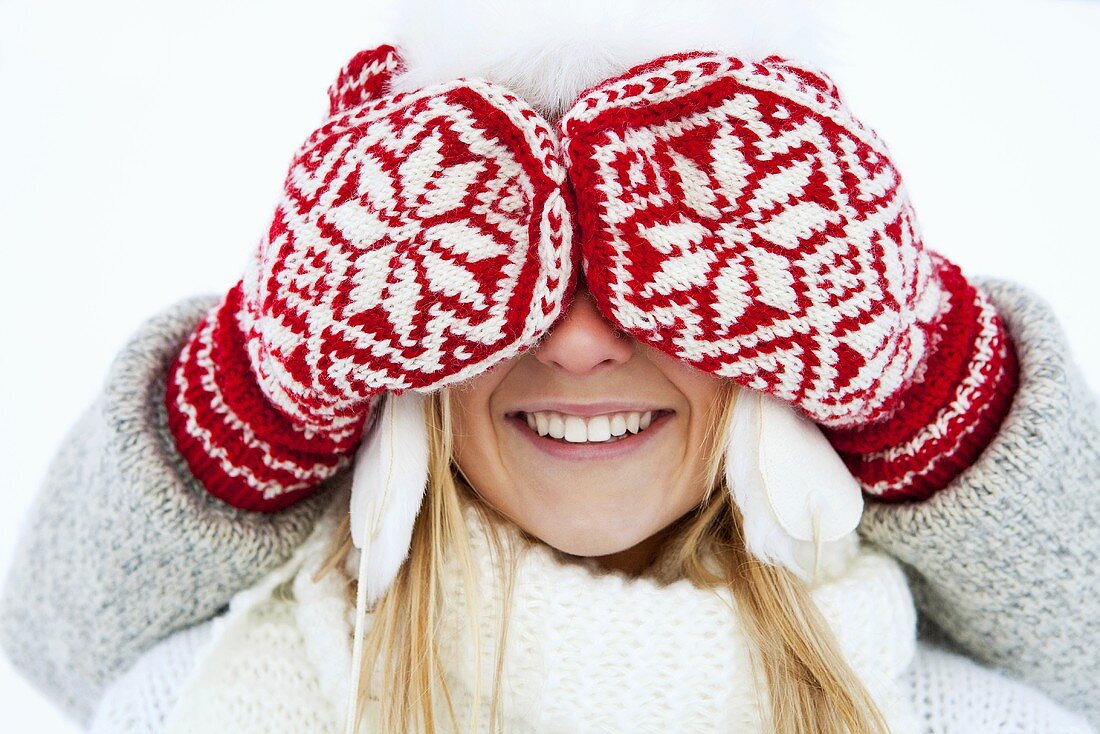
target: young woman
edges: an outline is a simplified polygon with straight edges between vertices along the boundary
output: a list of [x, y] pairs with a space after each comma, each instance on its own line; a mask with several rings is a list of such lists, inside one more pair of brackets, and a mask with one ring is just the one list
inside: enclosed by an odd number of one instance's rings
[[1095, 710], [1096, 648], [1098, 413], [1045, 303], [1011, 283], [969, 280], [920, 240], [911, 208], [884, 145], [853, 117], [829, 79], [775, 40], [714, 38], [730, 6], [701, 3], [693, 19], [654, 17], [586, 48], [582, 12], [561, 45], [532, 45], [517, 28], [496, 27], [497, 49], [440, 48], [430, 32], [358, 54], [330, 90], [330, 116], [296, 155], [273, 224], [242, 279], [224, 298], [192, 300], [153, 320], [120, 358], [103, 399], [69, 437], [4, 590], [4, 647], [27, 672], [95, 731], [920, 731], [1087, 731]]

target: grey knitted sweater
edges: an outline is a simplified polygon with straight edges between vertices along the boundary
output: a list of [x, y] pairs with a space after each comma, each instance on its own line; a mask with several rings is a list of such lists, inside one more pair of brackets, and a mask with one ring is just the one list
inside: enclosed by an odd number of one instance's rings
[[[160, 639], [217, 615], [231, 596], [283, 562], [307, 536], [338, 485], [350, 481], [350, 469], [334, 477], [315, 496], [276, 515], [241, 511], [215, 499], [191, 476], [166, 427], [163, 394], [168, 365], [201, 315], [219, 299], [213, 295], [186, 300], [145, 322], [114, 361], [102, 392], [64, 439], [24, 527], [0, 601], [0, 644], [13, 662], [45, 695], [85, 725], [107, 685]], [[911, 504], [869, 504], [860, 525], [860, 534], [903, 562], [920, 612], [920, 635], [1024, 681], [1100, 725], [1100, 407], [1085, 383], [1054, 314], [1041, 297], [1010, 281], [973, 278], [992, 298], [1017, 346], [1021, 370], [1019, 390], [998, 435], [975, 464], [929, 501]]]

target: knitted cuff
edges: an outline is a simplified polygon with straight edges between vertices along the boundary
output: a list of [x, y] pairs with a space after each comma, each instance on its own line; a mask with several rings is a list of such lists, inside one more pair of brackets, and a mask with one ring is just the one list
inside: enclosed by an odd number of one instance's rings
[[894, 409], [886, 419], [852, 429], [822, 429], [858, 481], [867, 497], [886, 502], [924, 500], [943, 488], [976, 460], [996, 434], [1009, 409], [1018, 384], [1018, 363], [1010, 337], [989, 298], [968, 283], [956, 265], [936, 255], [939, 276], [951, 299], [947, 311], [936, 327], [929, 357], [912, 383], [901, 393]]
[[240, 282], [198, 324], [169, 369], [165, 397], [170, 431], [192, 472], [212, 495], [238, 508], [269, 512], [280, 510], [311, 495], [318, 485], [347, 466], [362, 434], [370, 406], [365, 407], [362, 418], [338, 438], [298, 426], [264, 396], [252, 371], [236, 316], [241, 300]]

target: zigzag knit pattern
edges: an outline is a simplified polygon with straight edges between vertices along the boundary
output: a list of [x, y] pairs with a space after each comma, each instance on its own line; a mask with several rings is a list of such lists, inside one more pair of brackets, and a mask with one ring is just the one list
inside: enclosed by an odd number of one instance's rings
[[586, 90], [554, 127], [502, 85], [465, 78], [399, 94], [385, 94], [389, 77], [402, 66], [396, 50], [386, 46], [356, 55], [330, 90], [331, 116], [306, 142], [295, 158], [271, 227], [235, 292], [199, 327], [174, 370], [168, 399], [176, 438], [193, 469], [211, 491], [237, 506], [276, 510], [340, 469], [360, 437], [375, 396], [384, 391], [433, 390], [473, 377], [532, 346], [551, 327], [568, 302], [580, 270], [603, 315], [625, 332], [697, 368], [787, 401], [822, 426], [868, 494], [888, 501], [928, 497], [973, 462], [1006, 415], [1018, 378], [1011, 346], [996, 311], [945, 258], [924, 247], [911, 203], [884, 142], [852, 116], [829, 77], [776, 56], [757, 62], [696, 51], [662, 57]]
[[824, 432], [868, 495], [883, 501], [924, 500], [948, 484], [975, 461], [996, 434], [1008, 412], [1018, 386], [1019, 366], [1012, 342], [988, 296], [966, 282], [957, 266], [932, 253], [942, 280], [951, 295], [951, 307], [937, 325], [934, 348], [913, 382], [904, 389], [892, 414], [885, 420], [848, 430], [826, 428]]
[[397, 50], [392, 45], [382, 45], [375, 48], [363, 50], [356, 54], [340, 72], [328, 91], [330, 103], [329, 116], [332, 117], [374, 99], [382, 97], [387, 92], [387, 86], [394, 75], [403, 69], [404, 65]]
[[241, 306], [241, 287], [239, 282], [218, 306], [202, 319], [170, 368], [166, 388], [167, 423], [192, 472], [211, 494], [239, 508], [272, 511], [280, 510], [307, 496], [323, 481], [347, 466], [367, 412], [340, 434], [326, 434], [308, 430], [286, 417], [264, 396], [248, 361], [244, 339], [235, 316]]

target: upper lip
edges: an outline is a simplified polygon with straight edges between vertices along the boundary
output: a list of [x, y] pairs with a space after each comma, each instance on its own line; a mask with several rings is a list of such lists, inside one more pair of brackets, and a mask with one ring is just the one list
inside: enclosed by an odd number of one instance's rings
[[555, 412], [584, 417], [590, 417], [609, 413], [626, 412], [643, 412], [669, 410], [658, 406], [649, 406], [619, 401], [608, 401], [604, 402], [586, 403], [550, 402], [535, 403], [514, 409], [508, 413]]

